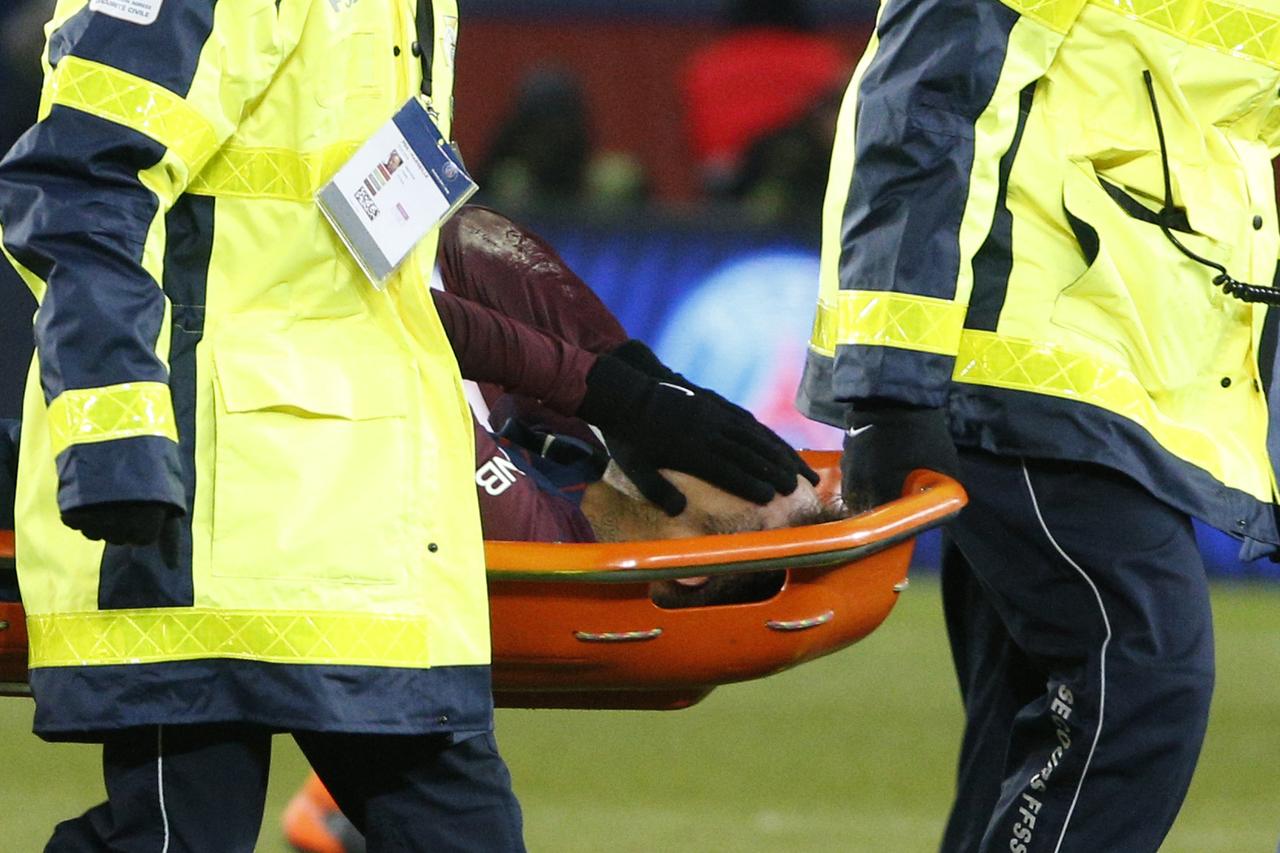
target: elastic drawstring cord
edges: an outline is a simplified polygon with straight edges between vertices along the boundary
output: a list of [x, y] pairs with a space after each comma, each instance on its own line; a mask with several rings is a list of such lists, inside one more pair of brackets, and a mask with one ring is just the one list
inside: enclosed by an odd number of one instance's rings
[[1200, 264], [1217, 271], [1211, 283], [1221, 287], [1224, 293], [1244, 302], [1280, 306], [1280, 292], [1273, 288], [1244, 283], [1234, 279], [1222, 264], [1200, 256], [1182, 244], [1175, 236], [1169, 224], [1171, 218], [1183, 213], [1174, 207], [1169, 164], [1164, 132], [1150, 70], [1143, 70], [1143, 76], [1150, 100], [1159, 142], [1164, 184], [1164, 204], [1158, 215], [1159, 226], [1166, 237], [1183, 255]]

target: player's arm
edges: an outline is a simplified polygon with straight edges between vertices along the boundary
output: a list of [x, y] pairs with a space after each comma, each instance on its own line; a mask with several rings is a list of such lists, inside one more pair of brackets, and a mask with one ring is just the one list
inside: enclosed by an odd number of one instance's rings
[[442, 290], [432, 290], [431, 296], [464, 379], [495, 384], [508, 392], [538, 399], [551, 409], [565, 415], [575, 415], [586, 392], [586, 377], [596, 359], [596, 355], [481, 304], [464, 299]]
[[[534, 397], [563, 414], [580, 417], [600, 428], [608, 438], [625, 441], [631, 460], [653, 471], [665, 467], [692, 473], [746, 499], [764, 504], [778, 492], [791, 493], [798, 474], [809, 472], [795, 452], [747, 412], [669, 372], [659, 377], [638, 368], [621, 355], [589, 352], [501, 314], [492, 309], [434, 289], [431, 296], [464, 378], [496, 384], [508, 391]], [[655, 481], [645, 494], [673, 515], [684, 509], [683, 497], [674, 488]]]

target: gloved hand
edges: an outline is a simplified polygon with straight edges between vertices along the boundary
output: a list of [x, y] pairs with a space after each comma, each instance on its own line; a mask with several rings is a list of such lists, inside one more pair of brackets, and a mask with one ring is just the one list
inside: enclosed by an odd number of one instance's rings
[[62, 521], [66, 526], [79, 531], [87, 538], [93, 540], [103, 540], [112, 545], [148, 545], [158, 540], [164, 524], [172, 511], [170, 505], [160, 502], [138, 501], [121, 501], [92, 504], [67, 510], [62, 513]]
[[[698, 389], [708, 398], [744, 421], [755, 424], [760, 437], [771, 445], [774, 461], [781, 466], [793, 468], [796, 475], [803, 477], [815, 486], [819, 483], [819, 476], [802, 458], [797, 451], [771, 430], [758, 422], [749, 411], [733, 403], [710, 389]], [[661, 382], [666, 382], [689, 388], [696, 388], [687, 379], [664, 364], [649, 347], [640, 340], [630, 339], [608, 353], [622, 360], [637, 370]], [[778, 491], [783, 495], [791, 494], [795, 487], [794, 478]]]
[[937, 408], [916, 408], [893, 402], [870, 402], [861, 404], [848, 415], [842, 460], [842, 490], [846, 506], [855, 511], [861, 511], [900, 497], [907, 475], [917, 468], [929, 469], [956, 478], [959, 473], [959, 461], [955, 445], [949, 431], [944, 410]]
[[[797, 451], [764, 425], [760, 424], [749, 411], [733, 403], [710, 389], [699, 389], [709, 398], [743, 418], [757, 423], [762, 436], [772, 444], [779, 463], [794, 466], [796, 474], [803, 477], [815, 486], [819, 483], [819, 476], [800, 456]], [[646, 344], [636, 339], [630, 339], [608, 353], [621, 359], [636, 369], [655, 379], [687, 387], [694, 387], [687, 379], [664, 364]], [[794, 482], [779, 491], [783, 494], [790, 494], [794, 488]]]
[[638, 370], [614, 354], [601, 354], [587, 376], [587, 391], [576, 414], [603, 430], [614, 458], [647, 497], [670, 515], [678, 515], [685, 507], [685, 497], [656, 472], [660, 468], [679, 470], [707, 481], [735, 495], [760, 504], [768, 503], [777, 492], [790, 493], [803, 466], [795, 452], [746, 412], [692, 383], [661, 380]]
[[659, 466], [648, 460], [643, 452], [621, 439], [606, 437], [606, 441], [611, 458], [646, 499], [663, 510], [668, 515], [672, 517], [678, 516], [687, 507], [687, 499], [670, 481], [659, 472]]

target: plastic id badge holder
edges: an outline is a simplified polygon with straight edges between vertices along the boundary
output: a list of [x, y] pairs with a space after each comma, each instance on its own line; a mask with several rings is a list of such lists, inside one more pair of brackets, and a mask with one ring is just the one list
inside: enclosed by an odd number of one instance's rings
[[393, 272], [423, 238], [460, 208], [478, 187], [467, 173], [456, 150], [442, 136], [423, 103], [413, 98], [366, 142], [319, 192], [316, 202], [376, 288], [382, 289]]

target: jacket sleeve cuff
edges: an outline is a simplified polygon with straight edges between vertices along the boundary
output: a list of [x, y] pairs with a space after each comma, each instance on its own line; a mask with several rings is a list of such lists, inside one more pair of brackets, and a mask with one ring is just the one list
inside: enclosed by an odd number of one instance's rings
[[909, 350], [888, 346], [839, 346], [832, 368], [832, 396], [835, 401], [852, 402], [870, 399], [893, 401], [914, 408], [940, 408], [946, 405], [956, 360], [954, 356]]
[[131, 501], [164, 503], [173, 507], [178, 514], [186, 514], [186, 503], [178, 444], [169, 438], [154, 436], [140, 436], [122, 439], [72, 445], [57, 456], [57, 470], [59, 479], [58, 502], [60, 511], [101, 503]]

